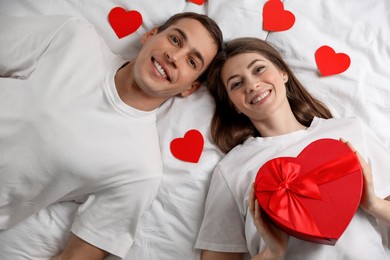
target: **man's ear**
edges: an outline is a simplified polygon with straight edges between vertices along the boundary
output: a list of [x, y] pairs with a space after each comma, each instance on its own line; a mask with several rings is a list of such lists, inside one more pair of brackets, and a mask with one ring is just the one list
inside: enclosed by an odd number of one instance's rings
[[143, 45], [148, 39], [156, 34], [157, 34], [158, 30], [158, 28], [156, 27], [152, 29], [143, 34], [143, 35], [140, 40]]
[[185, 91], [180, 93], [179, 95], [182, 97], [186, 97], [192, 94], [193, 93], [203, 85], [198, 81], [194, 81], [196, 82], [193, 82], [189, 88]]

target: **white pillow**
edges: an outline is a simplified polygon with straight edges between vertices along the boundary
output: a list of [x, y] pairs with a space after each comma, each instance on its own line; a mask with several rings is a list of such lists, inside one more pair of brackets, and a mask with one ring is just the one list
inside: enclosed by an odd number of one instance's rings
[[267, 0], [210, 0], [208, 6], [208, 12], [207, 14], [217, 22], [223, 32], [225, 41], [240, 37], [248, 37], [250, 36], [259, 38], [265, 40], [268, 34], [268, 31], [263, 30], [262, 16], [263, 6]]

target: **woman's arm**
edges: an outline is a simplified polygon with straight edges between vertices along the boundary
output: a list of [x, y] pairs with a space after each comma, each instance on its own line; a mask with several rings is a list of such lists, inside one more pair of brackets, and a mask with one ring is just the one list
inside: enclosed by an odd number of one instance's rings
[[252, 187], [249, 197], [248, 202], [249, 210], [252, 216], [255, 225], [258, 232], [264, 241], [266, 245], [265, 249], [259, 253], [259, 254], [252, 258], [252, 260], [279, 260], [284, 259], [288, 244], [288, 235], [276, 227], [269, 223], [262, 217], [259, 204], [255, 196], [254, 184]]
[[52, 258], [52, 260], [101, 260], [105, 258], [108, 254], [107, 252], [92, 245], [81, 239], [72, 233], [71, 233], [64, 250], [58, 255]]
[[364, 159], [354, 148], [349, 142], [344, 141], [351, 149], [357, 156], [361, 166], [363, 173], [364, 182], [363, 187], [363, 192], [360, 204], [360, 206], [363, 210], [377, 219], [382, 221], [390, 227], [390, 195], [386, 199], [382, 199], [376, 196], [374, 190], [372, 176], [372, 171], [371, 167]]
[[386, 225], [390, 226], [390, 196], [385, 199], [381, 199], [377, 197], [376, 197], [374, 202], [371, 202], [370, 205], [366, 206], [362, 206], [362, 202], [360, 206], [363, 210], [364, 210], [369, 214], [373, 216], [377, 219], [383, 221]]

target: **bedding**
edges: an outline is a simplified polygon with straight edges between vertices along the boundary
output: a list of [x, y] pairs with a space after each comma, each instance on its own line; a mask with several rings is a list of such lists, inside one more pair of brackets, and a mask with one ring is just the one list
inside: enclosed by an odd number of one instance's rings
[[[167, 0], [163, 1], [145, 0], [58, 0], [42, 1], [20, 0], [6, 0], [0, 2], [0, 15], [19, 16], [54, 15], [69, 15], [92, 22], [112, 50], [126, 59], [131, 59], [140, 47], [140, 36], [175, 13], [189, 11], [207, 14], [221, 26], [225, 40], [243, 36], [252, 36], [264, 39], [275, 45], [282, 53], [298, 77], [311, 93], [327, 104], [336, 116], [358, 116], [370, 127], [390, 150], [390, 101], [390, 47], [387, 43], [390, 39], [390, 4], [388, 0], [345, 1], [331, 0], [313, 0], [309, 1], [289, 0], [282, 1], [276, 0], [209, 0], [205, 1]], [[125, 259], [149, 260], [160, 259], [164, 260], [181, 259], [200, 260], [200, 252], [194, 248], [198, 230], [202, 219], [204, 202], [212, 172], [216, 164], [223, 156], [211, 139], [209, 126], [214, 106], [207, 89], [203, 87], [188, 98], [175, 97], [165, 102], [158, 112], [158, 129], [164, 165], [164, 176], [157, 198], [143, 218], [134, 244]], [[54, 252], [58, 252], [66, 239], [73, 215], [78, 206], [75, 202], [54, 205], [38, 213], [11, 230], [0, 232], [0, 259], [48, 259]], [[109, 20], [109, 12], [117, 7], [135, 11], [142, 15], [142, 23], [134, 25], [134, 32], [126, 36], [119, 38]], [[190, 159], [179, 149], [172, 149], [174, 143], [191, 150]], [[264, 24], [264, 17], [277, 17], [273, 19]], [[335, 64], [336, 68], [323, 68], [329, 64]], [[390, 231], [384, 229], [384, 243], [388, 243], [385, 233]], [[327, 50], [324, 55], [320, 50]]]

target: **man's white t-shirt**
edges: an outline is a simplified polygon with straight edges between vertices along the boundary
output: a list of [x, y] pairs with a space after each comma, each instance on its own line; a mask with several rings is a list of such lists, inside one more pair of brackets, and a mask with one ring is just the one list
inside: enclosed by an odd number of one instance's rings
[[[359, 153], [371, 164], [375, 191], [378, 196], [385, 198], [390, 195], [390, 153], [361, 121], [353, 118], [339, 119], [323, 119], [315, 118], [308, 129], [280, 136], [261, 138], [250, 138], [227, 154], [225, 158], [217, 165], [210, 186], [207, 198], [204, 218], [197, 242], [196, 247], [205, 250], [225, 252], [239, 252], [246, 253], [246, 259], [259, 253], [264, 247], [264, 242], [261, 240], [248, 210], [247, 201], [252, 184], [260, 167], [269, 160], [278, 157], [296, 157], [307, 145], [316, 140], [324, 138], [330, 138], [338, 140], [342, 138], [350, 142]], [[348, 227], [334, 246], [316, 244], [298, 239], [290, 236], [288, 250], [285, 258], [291, 260], [306, 260], [351, 259], [357, 260], [370, 259], [389, 259], [390, 254], [386, 238], [376, 220], [359, 208]]]
[[149, 208], [157, 193], [162, 174], [162, 164], [156, 125], [156, 111], [146, 112], [135, 109], [125, 104], [120, 98], [115, 87], [114, 78], [117, 71], [126, 61], [112, 53], [91, 25], [76, 19], [56, 16], [52, 17], [2, 18], [1, 41], [5, 38], [11, 43], [7, 52], [1, 44], [0, 81], [0, 230], [8, 229], [47, 206], [60, 201], [77, 201], [82, 203], [76, 213], [71, 231], [87, 242], [123, 258], [131, 246], [142, 214]]

